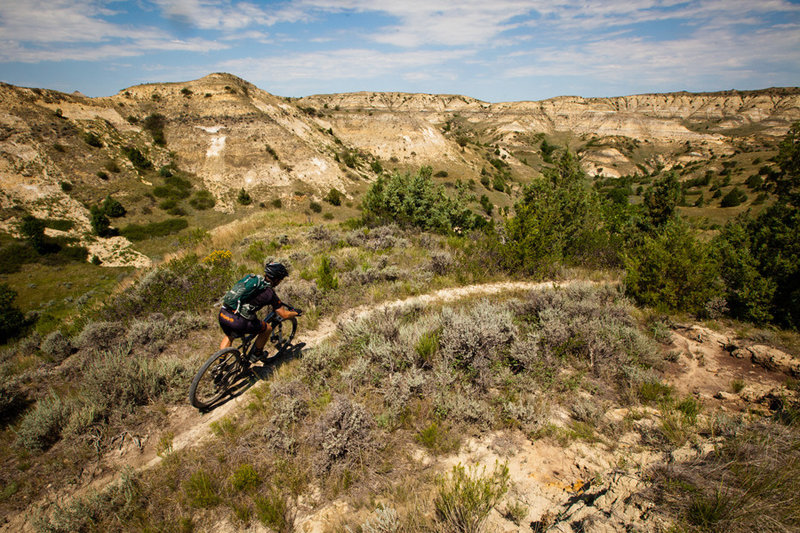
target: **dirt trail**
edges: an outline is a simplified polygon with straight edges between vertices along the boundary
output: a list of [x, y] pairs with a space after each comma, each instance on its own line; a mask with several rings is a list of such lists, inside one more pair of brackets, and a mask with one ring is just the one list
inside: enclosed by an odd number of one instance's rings
[[[212, 435], [211, 424], [234, 412], [249, 403], [249, 390], [208, 413], [201, 413], [187, 404], [170, 407], [167, 415], [168, 421], [156, 434], [142, 436], [124, 435], [116, 448], [107, 452], [81, 486], [59, 487], [24, 512], [12, 518], [0, 527], [0, 531], [34, 531], [29, 521], [31, 508], [49, 501], [64, 501], [92, 490], [101, 490], [119, 478], [122, 467], [130, 467], [137, 471], [149, 469], [159, 464], [162, 459], [157, 452], [159, 436], [170, 433], [174, 435], [172, 445], [172, 452], [201, 444]], [[299, 333], [295, 340], [305, 344], [305, 349], [314, 347], [334, 334], [340, 323], [362, 318], [376, 312], [412, 306], [448, 303], [471, 297], [478, 297], [517, 291], [539, 290], [580, 285], [597, 285], [594, 281], [566, 280], [560, 282], [552, 281], [535, 283], [531, 282], [501, 282], [443, 289], [431, 293], [383, 303], [355, 307], [340, 315], [336, 321], [328, 319], [321, 321], [315, 330], [303, 331], [301, 321]]]

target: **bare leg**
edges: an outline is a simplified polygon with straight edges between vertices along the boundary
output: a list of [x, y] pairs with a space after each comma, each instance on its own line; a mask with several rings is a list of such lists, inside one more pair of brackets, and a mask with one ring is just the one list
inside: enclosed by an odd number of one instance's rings
[[228, 336], [224, 336], [224, 337], [220, 343], [220, 350], [228, 348], [232, 345], [232, 341]]
[[265, 330], [258, 335], [255, 341], [255, 348], [262, 351], [272, 331], [272, 327], [269, 325], [267, 325]]

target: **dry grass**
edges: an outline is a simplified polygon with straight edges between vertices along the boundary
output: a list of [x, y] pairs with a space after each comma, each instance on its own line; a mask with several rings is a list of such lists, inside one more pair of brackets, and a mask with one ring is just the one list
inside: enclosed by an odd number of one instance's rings
[[743, 532], [757, 531], [770, 532], [794, 531], [800, 523], [800, 453], [797, 430], [769, 422], [749, 424], [730, 436], [719, 449], [689, 463], [671, 464], [654, 470], [654, 483], [656, 500], [672, 511], [685, 529], [690, 531]]

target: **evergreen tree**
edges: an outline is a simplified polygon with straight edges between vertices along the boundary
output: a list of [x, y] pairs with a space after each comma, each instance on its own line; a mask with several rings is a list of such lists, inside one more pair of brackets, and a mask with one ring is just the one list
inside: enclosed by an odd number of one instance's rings
[[29, 214], [26, 214], [23, 218], [20, 224], [19, 229], [26, 241], [40, 254], [46, 253], [46, 248], [44, 231], [45, 227], [44, 221], [40, 220]]
[[94, 233], [100, 237], [107, 237], [111, 235], [110, 222], [103, 209], [95, 205], [90, 208], [90, 222]]

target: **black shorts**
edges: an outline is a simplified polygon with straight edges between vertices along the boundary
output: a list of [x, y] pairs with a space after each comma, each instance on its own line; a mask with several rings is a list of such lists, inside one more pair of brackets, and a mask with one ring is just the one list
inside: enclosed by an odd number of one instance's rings
[[225, 335], [232, 338], [253, 333], [259, 333], [265, 330], [268, 325], [257, 318], [248, 320], [233, 312], [225, 308], [221, 308], [218, 318], [221, 327]]

